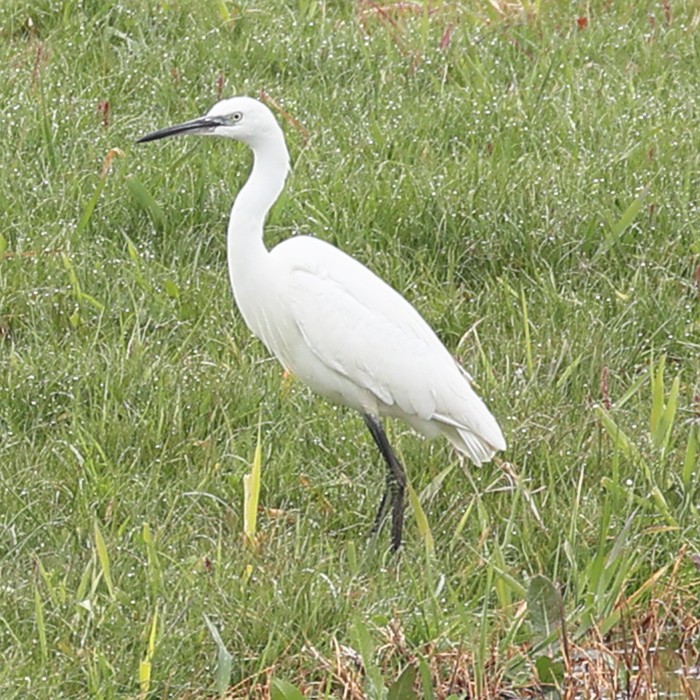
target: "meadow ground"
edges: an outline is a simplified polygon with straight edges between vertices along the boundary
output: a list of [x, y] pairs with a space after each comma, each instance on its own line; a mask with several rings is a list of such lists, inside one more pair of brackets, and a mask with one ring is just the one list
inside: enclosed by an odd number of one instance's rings
[[[541, 682], [563, 695], [598, 682], [652, 698], [649, 646], [671, 650], [678, 691], [690, 695], [698, 661], [689, 655], [698, 634], [700, 347], [700, 11], [693, 1], [425, 3], [84, 0], [5, 0], [0, 7], [0, 209], [0, 694], [1, 698], [200, 698], [212, 695], [294, 697], [493, 697], [504, 687], [524, 698]], [[312, 396], [288, 378], [248, 332], [233, 305], [226, 272], [225, 227], [232, 196], [247, 175], [251, 155], [239, 144], [201, 139], [134, 146], [138, 135], [203, 114], [219, 97], [263, 91], [279, 106], [293, 159], [293, 175], [268, 224], [269, 245], [300, 230], [327, 239], [361, 260], [409, 298], [473, 375], [510, 442], [500, 464], [463, 469], [446, 442], [424, 442], [398, 423], [387, 426], [414, 488], [401, 557], [389, 556], [387, 532], [371, 543], [366, 539], [383, 481], [383, 467], [360, 418]], [[261, 476], [256, 534], [244, 537], [244, 482], [258, 448]]]

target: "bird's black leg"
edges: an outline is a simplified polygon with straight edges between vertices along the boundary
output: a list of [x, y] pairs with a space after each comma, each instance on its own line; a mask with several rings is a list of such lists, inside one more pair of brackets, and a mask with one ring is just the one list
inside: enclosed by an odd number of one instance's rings
[[374, 536], [378, 533], [388, 513], [390, 505], [390, 498], [393, 482], [393, 477], [391, 471], [387, 468], [385, 485], [385, 489], [376, 514], [371, 531], [371, 535]]
[[365, 422], [387, 465], [387, 484], [386, 491], [380, 505], [374, 525], [375, 529], [380, 525], [386, 515], [389, 505], [389, 497], [391, 497], [392, 522], [391, 543], [392, 551], [397, 551], [401, 545], [404, 511], [404, 498], [406, 482], [406, 475], [403, 467], [393, 452], [387, 437], [378, 419], [366, 414], [362, 414]]

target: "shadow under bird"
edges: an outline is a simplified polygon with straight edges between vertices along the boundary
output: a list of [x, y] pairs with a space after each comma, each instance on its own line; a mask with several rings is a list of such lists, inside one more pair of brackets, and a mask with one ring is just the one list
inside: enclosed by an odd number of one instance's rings
[[254, 158], [251, 174], [234, 201], [228, 227], [227, 250], [229, 274], [235, 300], [248, 327], [280, 361], [284, 368], [326, 399], [359, 410], [387, 465], [386, 486], [371, 532], [376, 533], [391, 510], [391, 548], [396, 551], [401, 545], [406, 479], [404, 469], [391, 447], [380, 421], [383, 416], [400, 418], [426, 437], [444, 436], [477, 466], [491, 459], [496, 451], [507, 448], [498, 423], [471, 387], [469, 376], [456, 362], [421, 315], [402, 296], [362, 264], [325, 241], [309, 236], [295, 236], [268, 250], [263, 241], [263, 227], [267, 213], [280, 194], [289, 171], [289, 156], [282, 130], [271, 111], [259, 101], [245, 96], [221, 100], [203, 117], [156, 131], [138, 139], [139, 143], [188, 134], [220, 136], [241, 141], [253, 150]]

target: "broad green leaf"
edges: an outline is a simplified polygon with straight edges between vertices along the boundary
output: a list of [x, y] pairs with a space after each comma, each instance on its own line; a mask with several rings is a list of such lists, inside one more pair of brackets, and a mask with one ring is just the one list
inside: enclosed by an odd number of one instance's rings
[[416, 667], [412, 664], [408, 664], [401, 673], [398, 678], [391, 686], [388, 691], [387, 700], [418, 700], [418, 696], [414, 689], [414, 682], [416, 677], [417, 671]]
[[180, 292], [179, 288], [175, 282], [170, 278], [166, 278], [164, 281], [163, 286], [166, 293], [171, 299], [179, 300], [180, 296]]
[[358, 618], [356, 618], [353, 625], [353, 631], [354, 641], [362, 658], [363, 662], [366, 667], [373, 663], [374, 645], [370, 634], [365, 624]]
[[381, 671], [374, 662], [375, 645], [365, 624], [358, 618], [356, 618], [352, 628], [354, 643], [358, 649], [364, 665], [367, 682], [367, 694], [371, 700], [381, 700], [384, 696], [386, 690], [383, 677]]
[[435, 700], [431, 669], [429, 664], [423, 656], [419, 656], [418, 667], [421, 684], [422, 698], [425, 700]]
[[547, 656], [540, 656], [535, 662], [535, 667], [537, 671], [539, 681], [545, 685], [553, 685], [559, 687], [563, 683], [565, 671], [564, 665], [562, 661], [555, 661]]
[[527, 592], [528, 617], [535, 632], [544, 638], [549, 637], [552, 632], [561, 628], [563, 621], [563, 601], [560, 593], [552, 581], [543, 575], [539, 574], [531, 578]]
[[285, 680], [273, 678], [270, 682], [270, 688], [271, 700], [304, 700], [304, 696], [297, 687]]

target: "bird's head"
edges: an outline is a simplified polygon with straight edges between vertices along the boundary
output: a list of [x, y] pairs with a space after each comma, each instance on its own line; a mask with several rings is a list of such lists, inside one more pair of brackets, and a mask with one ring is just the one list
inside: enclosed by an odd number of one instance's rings
[[139, 138], [136, 143], [141, 143], [178, 135], [194, 134], [220, 136], [236, 139], [246, 144], [253, 149], [275, 137], [279, 137], [282, 132], [272, 112], [262, 103], [252, 97], [240, 96], [223, 100], [214, 105], [206, 115], [180, 124], [164, 128]]

